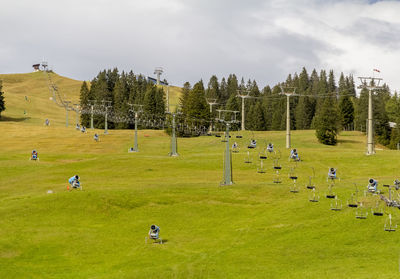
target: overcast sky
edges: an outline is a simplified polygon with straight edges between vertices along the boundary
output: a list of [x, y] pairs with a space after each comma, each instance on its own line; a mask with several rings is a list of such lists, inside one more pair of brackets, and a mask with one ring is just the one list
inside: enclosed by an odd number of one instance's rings
[[0, 73], [17, 73], [30, 72], [32, 64], [45, 58], [58, 74], [81, 80], [91, 80], [101, 69], [117, 67], [121, 70], [130, 70], [147, 75], [153, 75], [154, 68], [160, 66], [165, 70], [163, 76], [172, 84], [181, 86], [186, 80], [192, 83], [202, 79], [207, 83], [211, 75], [224, 76], [235, 73], [240, 77], [255, 79], [261, 88], [285, 80], [289, 73], [300, 72], [304, 65], [310, 73], [313, 68], [333, 69], [337, 74], [372, 75], [372, 69], [379, 69], [382, 77], [394, 91], [400, 89], [400, 2], [361, 0], [343, 1], [325, 0], [245, 0], [79, 0], [60, 1], [50, 0], [2, 0], [0, 11]]

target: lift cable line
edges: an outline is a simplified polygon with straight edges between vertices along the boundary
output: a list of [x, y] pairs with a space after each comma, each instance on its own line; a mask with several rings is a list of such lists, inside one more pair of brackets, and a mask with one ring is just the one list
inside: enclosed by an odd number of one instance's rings
[[287, 99], [287, 110], [286, 129], [286, 147], [288, 150], [291, 146], [291, 142], [290, 125], [290, 97], [297, 96], [299, 96], [299, 94], [295, 94], [296, 88], [297, 87], [282, 87], [281, 85], [281, 95], [286, 95]]
[[360, 79], [361, 85], [358, 86], [359, 89], [364, 89], [368, 90], [369, 94], [368, 109], [368, 116], [367, 139], [367, 151], [366, 155], [371, 155], [375, 154], [375, 150], [373, 124], [373, 112], [372, 95], [374, 91], [381, 89], [384, 87], [379, 85], [383, 79], [382, 78], [370, 77], [357, 77]]

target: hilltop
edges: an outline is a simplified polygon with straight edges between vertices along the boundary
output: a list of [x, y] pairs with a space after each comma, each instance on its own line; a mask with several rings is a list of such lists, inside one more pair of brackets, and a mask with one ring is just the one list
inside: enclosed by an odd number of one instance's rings
[[[6, 109], [2, 115], [3, 120], [24, 121], [33, 124], [43, 124], [46, 118], [50, 119], [51, 123], [65, 123], [65, 110], [57, 106], [50, 98], [53, 94], [49, 91], [48, 84], [48, 77], [46, 72], [35, 72], [23, 74], [1, 74], [0, 78], [3, 82], [3, 90], [5, 93]], [[65, 98], [75, 103], [79, 101], [79, 93], [82, 82], [80, 81], [61, 76], [54, 73], [49, 73], [54, 83], [58, 86], [60, 94]], [[71, 120], [74, 119], [72, 113], [71, 114]]]
[[[2, 121], [23, 121], [32, 124], [43, 124], [46, 118], [50, 119], [51, 123], [65, 124], [65, 109], [56, 105], [50, 98], [53, 94], [49, 91], [48, 84], [48, 73], [40, 71], [38, 72], [19, 74], [0, 74], [0, 78], [3, 82], [3, 90], [5, 93], [6, 109], [2, 114]], [[57, 85], [58, 90], [63, 98], [70, 100], [74, 103], [79, 103], [80, 88], [83, 81], [76, 80], [53, 73], [49, 73], [53, 82]], [[181, 92], [181, 88], [176, 86], [169, 86], [170, 110], [174, 110], [178, 102]], [[70, 111], [69, 116], [70, 123], [74, 123], [75, 119], [75, 113]], [[166, 93], [166, 86], [162, 86]]]

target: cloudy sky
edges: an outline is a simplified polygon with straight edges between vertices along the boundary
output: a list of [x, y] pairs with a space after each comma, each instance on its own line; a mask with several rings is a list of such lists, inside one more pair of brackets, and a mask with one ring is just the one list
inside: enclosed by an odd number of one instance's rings
[[101, 69], [117, 67], [121, 70], [130, 70], [147, 75], [153, 75], [154, 68], [160, 66], [166, 69], [163, 77], [175, 85], [181, 85], [186, 81], [195, 82], [202, 78], [207, 82], [211, 75], [215, 74], [220, 77], [235, 73], [240, 77], [255, 79], [261, 87], [285, 80], [288, 73], [300, 72], [303, 65], [309, 70], [332, 69], [337, 73], [360, 75], [371, 75], [374, 68], [381, 70], [381, 75], [393, 90], [400, 90], [400, 1], [390, 1], [352, 0], [348, 1], [320, 0], [245, 0], [78, 0], [61, 1], [49, 0], [2, 0], [0, 12], [0, 73], [10, 73], [29, 72], [33, 63], [46, 59], [58, 74], [81, 80], [91, 80]]

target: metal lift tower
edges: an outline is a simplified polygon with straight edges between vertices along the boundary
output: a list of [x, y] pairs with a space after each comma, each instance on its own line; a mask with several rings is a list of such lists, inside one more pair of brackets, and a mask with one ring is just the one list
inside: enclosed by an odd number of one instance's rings
[[[216, 120], [220, 122], [225, 123], [226, 127], [226, 135], [225, 133], [226, 141], [226, 145], [224, 155], [223, 179], [223, 181], [219, 184], [222, 186], [232, 185], [233, 184], [232, 175], [232, 161], [230, 148], [229, 137], [229, 128], [231, 124], [239, 122], [236, 119], [236, 113], [238, 113], [238, 111], [225, 110], [219, 110], [219, 116]], [[221, 112], [228, 113], [233, 113], [233, 114], [230, 120], [225, 118], [226, 117], [221, 117]]]
[[372, 101], [372, 97], [373, 91], [375, 91], [384, 87], [379, 85], [383, 79], [382, 78], [368, 77], [357, 77], [360, 79], [361, 85], [357, 87], [360, 89], [367, 89], [369, 93], [368, 110], [368, 117], [367, 138], [367, 151], [366, 155], [371, 155], [375, 154], [374, 134], [373, 129], [373, 116]]
[[296, 87], [282, 87], [281, 85], [281, 95], [286, 95], [287, 97], [287, 110], [286, 129], [286, 147], [288, 150], [291, 146], [291, 142], [290, 125], [290, 97], [293, 96], [298, 96], [298, 94], [295, 94]]

